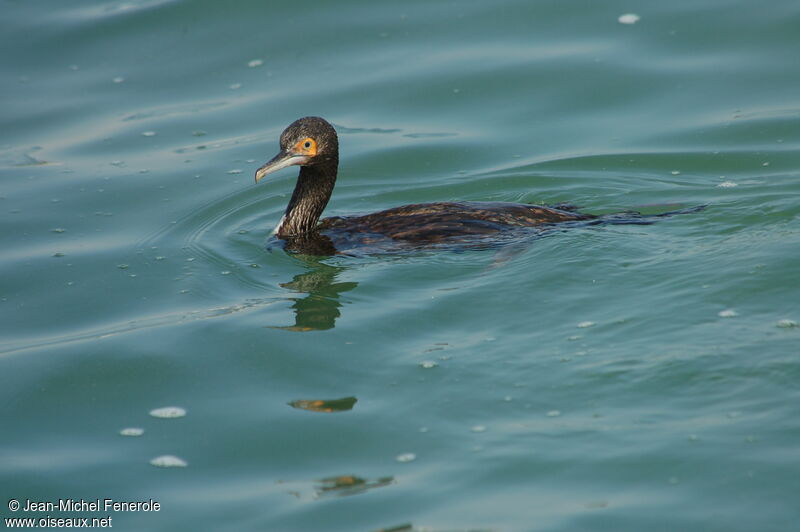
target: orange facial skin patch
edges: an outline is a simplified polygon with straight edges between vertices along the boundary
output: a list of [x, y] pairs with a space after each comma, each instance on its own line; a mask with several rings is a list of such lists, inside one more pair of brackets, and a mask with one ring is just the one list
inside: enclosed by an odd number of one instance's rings
[[300, 155], [316, 156], [317, 152], [317, 143], [312, 137], [308, 137], [296, 143], [293, 148], [293, 153]]

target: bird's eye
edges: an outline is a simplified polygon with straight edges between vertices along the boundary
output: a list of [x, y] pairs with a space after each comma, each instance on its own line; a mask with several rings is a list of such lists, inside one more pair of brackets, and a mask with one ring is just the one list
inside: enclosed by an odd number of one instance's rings
[[293, 149], [297, 152], [307, 156], [313, 156], [317, 155], [318, 146], [315, 140], [311, 137], [306, 137], [296, 142]]

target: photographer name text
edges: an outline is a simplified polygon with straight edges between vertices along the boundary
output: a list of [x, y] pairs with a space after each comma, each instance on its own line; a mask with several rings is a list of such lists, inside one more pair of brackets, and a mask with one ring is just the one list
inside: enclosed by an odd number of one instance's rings
[[144, 501], [119, 501], [109, 498], [89, 500], [67, 498], [69, 499], [58, 499], [58, 501], [36, 501], [29, 499], [25, 499], [24, 503], [19, 509], [25, 512], [50, 512], [54, 511], [67, 512], [155, 512], [160, 511], [161, 507], [160, 503], [151, 499]]

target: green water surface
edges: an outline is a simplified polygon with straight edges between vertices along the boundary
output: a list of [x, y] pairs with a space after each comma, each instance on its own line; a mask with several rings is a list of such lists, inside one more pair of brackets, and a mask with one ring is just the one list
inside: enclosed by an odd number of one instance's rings
[[[112, 517], [114, 530], [315, 531], [800, 531], [800, 220], [800, 2], [710, 0], [307, 2], [179, 0], [0, 1], [0, 518]], [[339, 181], [327, 215], [368, 212], [406, 203], [461, 200], [572, 203], [593, 214], [708, 204], [707, 210], [646, 225], [593, 226], [560, 231], [513, 248], [328, 258], [291, 255], [265, 245], [291, 194], [296, 170], [286, 170], [254, 186], [253, 171], [277, 151], [279, 132], [304, 115], [323, 115], [339, 129], [342, 157]], [[11, 511], [8, 500], [106, 499], [159, 502], [160, 511]], [[172, 405], [186, 410], [182, 418], [157, 418], [150, 411]], [[178, 467], [154, 467], [166, 455], [179, 458]], [[139, 437], [119, 435], [125, 427], [145, 430]], [[625, 14], [639, 15], [632, 25], [618, 21]]]

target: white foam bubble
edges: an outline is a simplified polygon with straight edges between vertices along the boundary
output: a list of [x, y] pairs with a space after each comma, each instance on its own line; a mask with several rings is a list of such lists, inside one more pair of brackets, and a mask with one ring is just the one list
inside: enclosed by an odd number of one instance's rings
[[173, 406], [168, 406], [154, 409], [149, 412], [150, 415], [157, 418], [168, 419], [178, 418], [186, 416], [187, 412], [184, 408]]
[[188, 463], [184, 460], [176, 456], [172, 455], [161, 455], [150, 460], [150, 464], [156, 467], [166, 468], [183, 467], [187, 467]]
[[632, 13], [626, 13], [618, 17], [618, 22], [622, 24], [628, 24], [628, 25], [637, 23], [641, 18], [639, 15]]

